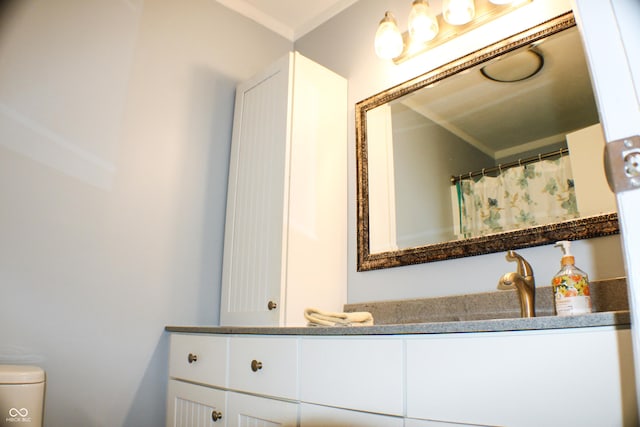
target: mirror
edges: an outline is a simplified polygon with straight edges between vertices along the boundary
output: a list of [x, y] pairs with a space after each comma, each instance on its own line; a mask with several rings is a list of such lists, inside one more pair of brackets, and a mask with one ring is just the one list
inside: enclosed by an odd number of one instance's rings
[[[575, 240], [618, 233], [615, 198], [607, 186], [602, 163], [604, 141], [580, 38], [572, 13], [567, 13], [356, 103], [357, 194], [358, 212], [358, 271], [362, 271], [462, 257], [552, 243], [559, 240]], [[551, 201], [540, 201], [513, 189], [528, 175], [545, 176], [544, 191]], [[524, 199], [530, 206], [554, 205], [543, 212], [525, 212], [522, 207]], [[545, 175], [550, 167], [556, 168], [552, 179]], [[551, 189], [549, 182], [559, 185]]]

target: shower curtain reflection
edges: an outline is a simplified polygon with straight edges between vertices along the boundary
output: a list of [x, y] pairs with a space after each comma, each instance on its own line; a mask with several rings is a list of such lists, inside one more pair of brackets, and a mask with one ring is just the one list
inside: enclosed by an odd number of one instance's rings
[[457, 234], [462, 238], [474, 237], [528, 227], [547, 224], [579, 217], [569, 157], [563, 156], [554, 160], [546, 160], [501, 170], [497, 177], [483, 175], [479, 180], [469, 179], [457, 180], [455, 194], [459, 217]]

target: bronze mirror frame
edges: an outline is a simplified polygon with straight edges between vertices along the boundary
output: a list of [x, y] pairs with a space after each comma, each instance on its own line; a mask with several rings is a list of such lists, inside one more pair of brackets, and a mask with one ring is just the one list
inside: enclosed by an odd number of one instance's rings
[[404, 249], [370, 254], [368, 186], [368, 167], [366, 117], [368, 111], [372, 109], [506, 53], [551, 35], [576, 26], [573, 13], [569, 12], [471, 53], [417, 77], [378, 93], [357, 103], [355, 107], [357, 173], [357, 271], [364, 271], [445, 260], [554, 243], [560, 240], [576, 240], [615, 234], [619, 232], [617, 213], [605, 214], [478, 237], [451, 241]]

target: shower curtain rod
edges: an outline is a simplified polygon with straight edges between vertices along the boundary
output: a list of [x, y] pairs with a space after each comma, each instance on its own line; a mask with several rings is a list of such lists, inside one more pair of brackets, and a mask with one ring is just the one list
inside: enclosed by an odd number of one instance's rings
[[535, 162], [548, 158], [556, 156], [561, 156], [569, 152], [568, 148], [563, 148], [561, 149], [520, 160], [507, 163], [473, 172], [470, 172], [464, 175], [452, 176], [450, 180], [453, 185], [464, 179], [471, 179], [472, 177], [484, 175], [491, 173], [502, 171], [502, 170]]

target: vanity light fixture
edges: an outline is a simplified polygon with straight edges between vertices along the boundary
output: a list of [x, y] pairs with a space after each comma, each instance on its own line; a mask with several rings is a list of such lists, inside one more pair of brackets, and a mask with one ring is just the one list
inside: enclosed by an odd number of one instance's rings
[[414, 0], [412, 6], [408, 21], [409, 33], [412, 41], [419, 43], [423, 43], [431, 40], [436, 37], [439, 31], [439, 26], [436, 16], [432, 12], [426, 0]]
[[476, 28], [513, 10], [534, 0], [442, 0], [442, 14], [436, 15], [426, 0], [413, 0], [408, 22], [408, 31], [401, 33], [394, 15], [390, 11], [386, 12], [378, 27], [375, 38], [375, 52], [381, 59], [391, 59], [394, 63], [398, 64], [457, 36]]
[[384, 17], [380, 22], [375, 38], [375, 51], [378, 56], [383, 59], [393, 59], [402, 53], [403, 47], [403, 37], [397, 25], [397, 22], [394, 16], [391, 12], [387, 11]]
[[443, 0], [442, 7], [442, 16], [446, 22], [452, 25], [463, 25], [468, 23], [475, 17], [475, 7], [474, 0]]

